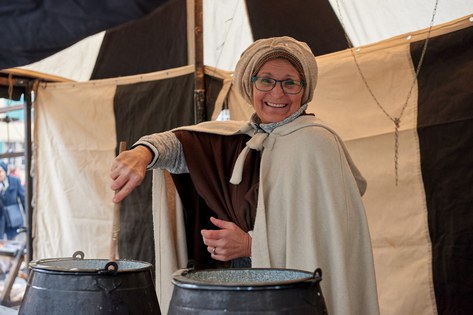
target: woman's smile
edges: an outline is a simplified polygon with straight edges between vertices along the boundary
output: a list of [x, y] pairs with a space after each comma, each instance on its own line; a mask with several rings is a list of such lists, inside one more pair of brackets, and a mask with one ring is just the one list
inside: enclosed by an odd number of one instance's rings
[[270, 107], [277, 108], [281, 108], [287, 106], [287, 104], [283, 103], [281, 104], [280, 102], [279, 104], [277, 103], [265, 102], [266, 105]]

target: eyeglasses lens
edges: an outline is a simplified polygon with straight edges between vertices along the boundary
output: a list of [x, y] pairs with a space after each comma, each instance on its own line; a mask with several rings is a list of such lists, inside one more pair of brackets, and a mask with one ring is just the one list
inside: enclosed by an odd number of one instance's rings
[[302, 89], [302, 83], [298, 81], [287, 79], [289, 80], [276, 80], [271, 78], [259, 77], [255, 77], [253, 80], [257, 89], [261, 91], [268, 92], [272, 90], [276, 85], [279, 81], [281, 84], [281, 86], [284, 92], [288, 94], [295, 94], [299, 93]]

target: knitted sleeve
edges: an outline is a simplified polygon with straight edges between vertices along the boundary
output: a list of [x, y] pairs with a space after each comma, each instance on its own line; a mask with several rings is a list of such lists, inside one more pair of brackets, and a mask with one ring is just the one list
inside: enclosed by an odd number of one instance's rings
[[133, 146], [134, 147], [138, 145], [144, 145], [152, 151], [154, 155], [153, 159], [147, 167], [148, 169], [159, 168], [167, 169], [171, 173], [178, 174], [187, 173], [189, 172], [183, 152], [182, 145], [173, 132], [169, 131], [158, 133], [145, 136], [139, 139]]

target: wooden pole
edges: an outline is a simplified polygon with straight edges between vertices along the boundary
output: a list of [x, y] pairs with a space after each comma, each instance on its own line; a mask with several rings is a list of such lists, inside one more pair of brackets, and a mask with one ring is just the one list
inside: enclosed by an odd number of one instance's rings
[[[110, 261], [115, 261], [116, 259], [117, 254], [118, 250], [118, 241], [120, 229], [120, 207], [121, 203], [116, 203], [114, 206], [113, 216], [112, 223], [112, 234], [110, 252], [110, 256], [109, 254]], [[119, 145], [119, 154], [126, 150], [126, 143], [125, 141], [121, 141]]]
[[194, 12], [195, 22], [194, 32], [195, 44], [195, 71], [194, 108], [194, 117], [195, 123], [199, 123], [206, 120], [205, 89], [205, 78], [204, 74], [203, 53], [203, 0], [195, 0], [195, 8]]

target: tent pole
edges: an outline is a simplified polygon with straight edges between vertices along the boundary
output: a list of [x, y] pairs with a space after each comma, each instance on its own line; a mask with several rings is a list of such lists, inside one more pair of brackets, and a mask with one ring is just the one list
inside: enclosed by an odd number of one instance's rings
[[[25, 93], [24, 113], [25, 121], [25, 154], [24, 152], [25, 161], [26, 189], [25, 188], [26, 202], [26, 210], [25, 208], [28, 231], [27, 229], [27, 260], [28, 264], [32, 260], [33, 256], [33, 209], [32, 205], [33, 187], [33, 179], [31, 174], [32, 166], [32, 126], [33, 122], [32, 118], [33, 100], [32, 91], [34, 90], [35, 84], [38, 84], [38, 81], [29, 81]], [[33, 96], [37, 98], [37, 95]]]
[[203, 0], [194, 0], [195, 2], [194, 18], [195, 18], [194, 36], [195, 42], [195, 74], [194, 81], [195, 79], [194, 100], [194, 119], [195, 123], [199, 123], [206, 120], [205, 90], [204, 72], [203, 57]]

